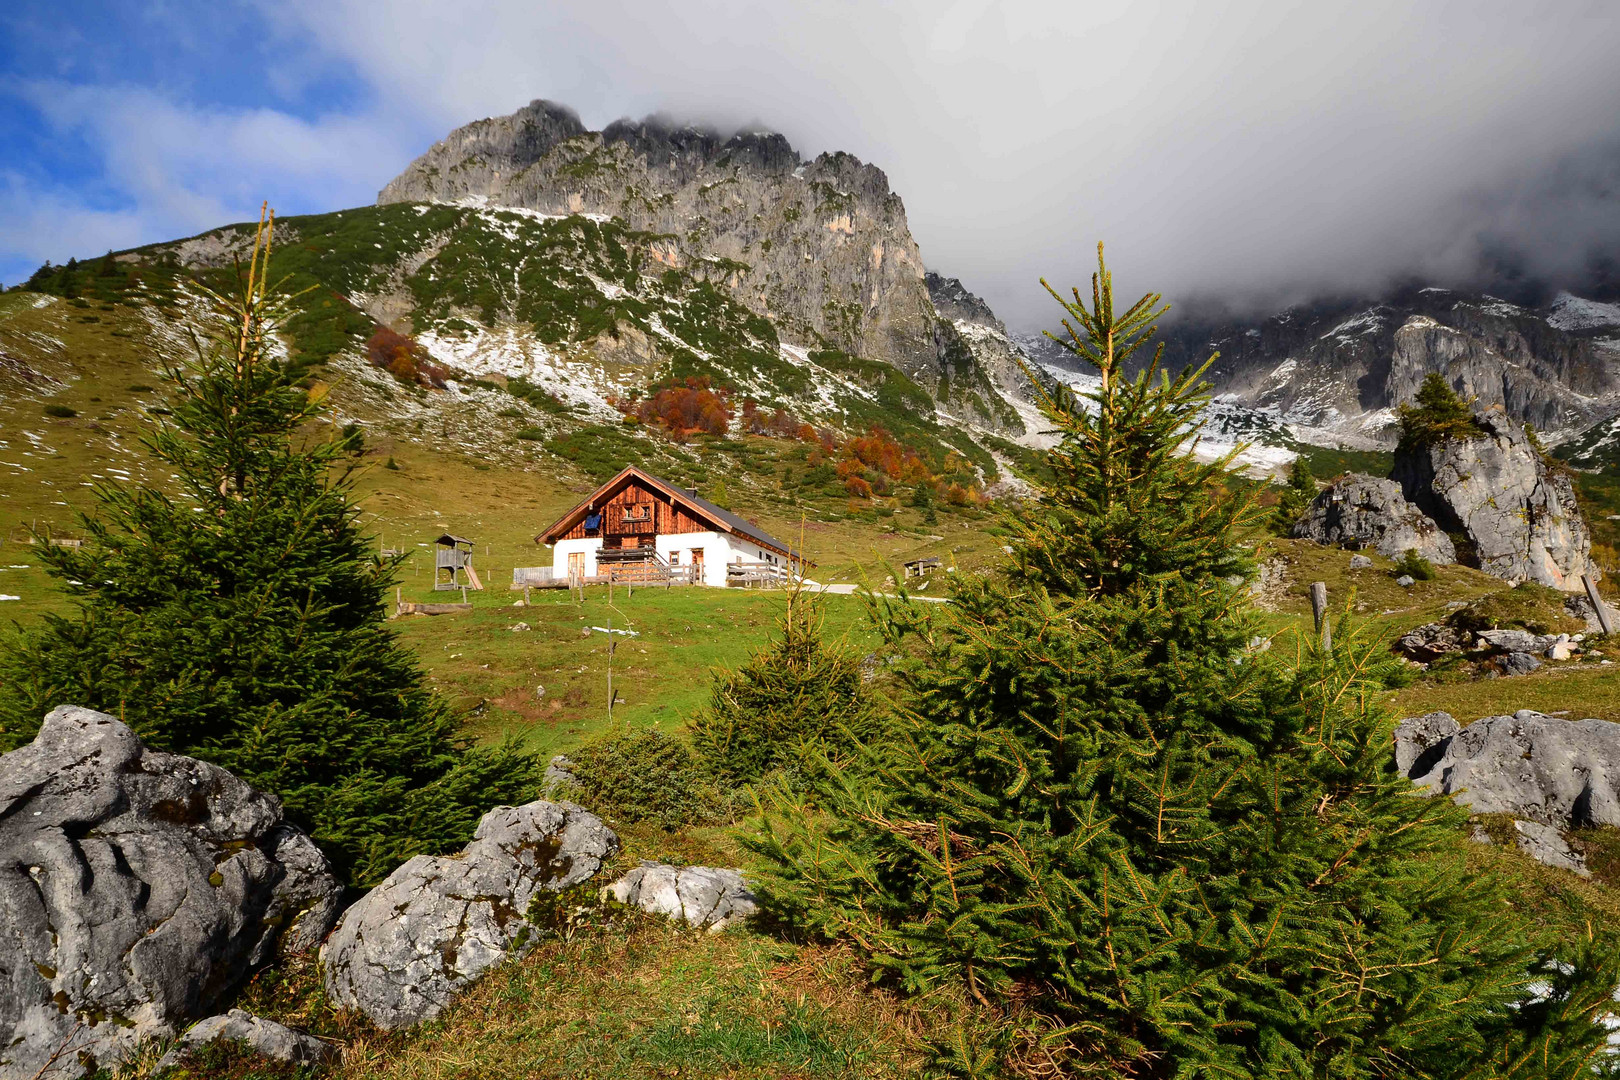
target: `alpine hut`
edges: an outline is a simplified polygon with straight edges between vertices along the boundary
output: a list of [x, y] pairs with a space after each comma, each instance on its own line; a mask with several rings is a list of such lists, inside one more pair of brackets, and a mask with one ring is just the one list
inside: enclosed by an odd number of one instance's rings
[[537, 543], [553, 546], [553, 579], [574, 581], [611, 580], [642, 582], [680, 581], [714, 586], [786, 579], [806, 564], [801, 555], [757, 526], [699, 496], [692, 490], [675, 486], [632, 466], [622, 470], [535, 538]]

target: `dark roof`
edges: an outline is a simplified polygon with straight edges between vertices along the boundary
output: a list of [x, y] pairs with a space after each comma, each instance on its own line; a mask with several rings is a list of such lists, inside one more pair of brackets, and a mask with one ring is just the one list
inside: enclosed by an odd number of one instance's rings
[[760, 542], [765, 545], [787, 551], [795, 558], [800, 557], [788, 545], [776, 539], [756, 525], [698, 496], [694, 489], [677, 489], [684, 499], [708, 515], [724, 522], [735, 532]]
[[572, 529], [575, 520], [605, 492], [632, 477], [637, 477], [665, 491], [702, 515], [722, 525], [724, 529], [786, 554], [795, 559], [803, 559], [802, 555], [754, 524], [727, 510], [699, 496], [692, 489], [675, 486], [634, 466], [628, 466], [593, 492], [536, 537], [536, 542], [546, 542], [545, 537]]
[[463, 544], [472, 545], [473, 541], [469, 539], [446, 533], [440, 536], [436, 542], [437, 544], [448, 546], [456, 544]]

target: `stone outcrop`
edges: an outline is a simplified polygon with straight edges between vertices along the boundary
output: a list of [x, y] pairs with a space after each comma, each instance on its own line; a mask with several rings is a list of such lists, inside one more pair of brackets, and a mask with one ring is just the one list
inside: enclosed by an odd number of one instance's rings
[[640, 865], [602, 890], [602, 896], [649, 913], [684, 921], [692, 927], [704, 927], [718, 931], [746, 920], [757, 908], [756, 898], [738, 870], [706, 867], [680, 867], [644, 860]]
[[48, 1076], [76, 1076], [121, 1059], [143, 1038], [171, 1036], [187, 1023], [210, 1014], [247, 973], [285, 950], [309, 948], [322, 938], [336, 916], [341, 887], [311, 839], [285, 821], [280, 803], [218, 767], [192, 758], [147, 749], [131, 729], [110, 715], [66, 705], [49, 713], [33, 742], [0, 758], [0, 1077], [29, 1079], [53, 1060]]
[[327, 994], [336, 1005], [361, 1012], [382, 1029], [400, 1028], [433, 1018], [472, 981], [505, 958], [524, 955], [539, 940], [545, 928], [530, 922], [531, 905], [546, 893], [557, 893], [589, 880], [618, 848], [618, 837], [594, 815], [573, 804], [539, 801], [516, 807], [496, 807], [481, 819], [472, 841], [456, 856], [419, 856], [408, 861], [346, 911], [322, 950]]
[[773, 320], [789, 339], [810, 347], [822, 339], [845, 351], [890, 362], [932, 392], [958, 388], [962, 360], [973, 361], [955, 333], [944, 334], [924, 279], [924, 267], [901, 201], [882, 170], [844, 153], [829, 153], [804, 161], [781, 134], [746, 130], [728, 136], [699, 127], [677, 126], [657, 117], [613, 123], [600, 132], [588, 131], [571, 109], [537, 100], [512, 114], [459, 127], [417, 159], [381, 191], [378, 202], [471, 200], [556, 214], [603, 214], [623, 219], [634, 228], [668, 236], [654, 257], [704, 273], [747, 306]]
[[160, 1059], [156, 1072], [161, 1074], [164, 1069], [181, 1065], [187, 1054], [219, 1041], [237, 1042], [265, 1058], [300, 1065], [318, 1065], [332, 1060], [336, 1055], [334, 1047], [314, 1037], [293, 1030], [279, 1023], [257, 1017], [238, 1009], [231, 1009], [226, 1013], [204, 1019], [188, 1029], [173, 1048]]
[[1594, 719], [1570, 721], [1523, 709], [1513, 715], [1484, 718], [1464, 728], [1443, 711], [1404, 721], [1395, 731], [1396, 766], [1416, 783], [1437, 793], [1452, 795], [1476, 813], [1499, 813], [1561, 829], [1599, 825], [1620, 827], [1620, 724]]
[[1607, 327], [1577, 327], [1547, 311], [1523, 307], [1489, 295], [1436, 288], [1401, 289], [1382, 296], [1293, 307], [1263, 319], [1190, 319], [1167, 326], [1167, 359], [1171, 370], [1221, 354], [1210, 376], [1217, 392], [1249, 406], [1274, 410], [1288, 423], [1322, 429], [1361, 446], [1393, 446], [1398, 434], [1391, 410], [1410, 401], [1428, 373], [1438, 372], [1467, 397], [1504, 408], [1512, 419], [1550, 432], [1580, 427], [1601, 416], [1597, 400], [1617, 385], [1600, 340], [1614, 331]]
[[1447, 439], [1431, 446], [1406, 448], [1397, 453], [1392, 476], [1408, 499], [1448, 532], [1467, 533], [1474, 550], [1470, 560], [1486, 573], [1508, 580], [1528, 580], [1570, 592], [1581, 588], [1581, 575], [1599, 573], [1589, 560], [1590, 540], [1569, 476], [1549, 465], [1531, 444], [1521, 424], [1498, 408], [1475, 414], [1481, 432], [1476, 438]]
[[[972, 353], [977, 369], [997, 387], [1019, 401], [1033, 404], [1040, 398], [1030, 373], [1041, 379], [1042, 373], [1023, 347], [1011, 337], [1005, 325], [984, 300], [966, 288], [960, 280], [929, 271], [925, 275], [925, 283], [936, 310], [947, 325], [953, 327], [962, 344]], [[956, 388], [958, 396], [978, 391], [969, 385]], [[949, 349], [942, 345], [941, 356], [948, 355]], [[975, 372], [968, 369], [965, 373], [971, 378]]]
[[1560, 830], [1556, 827], [1531, 821], [1513, 821], [1516, 847], [1522, 852], [1542, 863], [1556, 868], [1569, 870], [1583, 877], [1591, 876], [1583, 856], [1572, 849]]
[[1397, 639], [1393, 646], [1394, 651], [1418, 663], [1431, 663], [1445, 656], [1467, 652], [1477, 647], [1473, 633], [1442, 622], [1431, 622], [1412, 629]]
[[1336, 544], [1351, 548], [1370, 548], [1390, 558], [1397, 558], [1412, 549], [1434, 564], [1449, 564], [1457, 561], [1453, 541], [1434, 522], [1408, 500], [1397, 482], [1353, 473], [1319, 493], [1306, 514], [1294, 527], [1293, 536], [1325, 544]]

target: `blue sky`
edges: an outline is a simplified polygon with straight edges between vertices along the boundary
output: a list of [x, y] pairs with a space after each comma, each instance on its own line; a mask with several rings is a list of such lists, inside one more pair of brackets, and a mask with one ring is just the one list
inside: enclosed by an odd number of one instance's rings
[[903, 198], [926, 265], [961, 277], [1016, 326], [1042, 320], [1050, 303], [1035, 278], [1083, 279], [1097, 239], [1107, 238], [1124, 286], [1271, 300], [1314, 290], [1366, 288], [1410, 270], [1441, 278], [1465, 274], [1487, 246], [1511, 246], [1551, 273], [1577, 266], [1591, 247], [1620, 252], [1620, 23], [1609, 1], [1232, 0], [1219, 5], [1163, 0], [558, 0], [121, 0], [13, 0], [0, 7], [0, 283], [15, 284], [40, 264], [183, 236], [254, 215], [265, 198], [283, 215], [364, 204], [413, 157], [455, 126], [544, 96], [574, 107], [591, 126], [660, 110], [683, 120], [780, 130], [805, 154], [842, 148], [883, 167]]
[[252, 215], [260, 199], [269, 199], [284, 213], [324, 210], [366, 201], [426, 136], [371, 119], [373, 91], [354, 71], [313, 49], [295, 27], [278, 27], [252, 6], [186, 2], [149, 5], [25, 0], [0, 12], [0, 282], [15, 283], [47, 257], [55, 261], [192, 233]]

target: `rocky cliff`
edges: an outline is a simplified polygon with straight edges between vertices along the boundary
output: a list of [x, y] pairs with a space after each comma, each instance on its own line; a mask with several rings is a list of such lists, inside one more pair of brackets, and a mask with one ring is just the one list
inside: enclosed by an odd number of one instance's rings
[[1396, 453], [1391, 479], [1399, 483], [1406, 497], [1448, 533], [1465, 533], [1471, 550], [1459, 553], [1459, 558], [1494, 576], [1510, 580], [1528, 580], [1568, 591], [1579, 590], [1582, 574], [1600, 575], [1590, 560], [1590, 536], [1568, 474], [1546, 461], [1531, 443], [1521, 424], [1499, 408], [1475, 413], [1479, 434], [1471, 438], [1449, 438], [1433, 445], [1404, 447]]
[[1427, 374], [1439, 371], [1458, 391], [1485, 406], [1501, 405], [1512, 418], [1554, 433], [1571, 433], [1620, 410], [1620, 336], [1620, 309], [1564, 294], [1539, 307], [1526, 307], [1484, 294], [1425, 288], [1402, 290], [1375, 301], [1337, 302], [1295, 307], [1260, 320], [1190, 320], [1168, 329], [1168, 355], [1176, 364], [1203, 361], [1212, 350], [1222, 354], [1211, 373], [1216, 391], [1246, 405], [1269, 410], [1302, 428], [1371, 445], [1392, 445], [1395, 440], [1393, 408], [1409, 401]]
[[981, 410], [966, 395], [996, 390], [972, 371], [974, 351], [964, 350], [931, 301], [918, 246], [910, 233], [903, 204], [880, 169], [841, 152], [803, 160], [780, 133], [740, 132], [729, 136], [696, 127], [677, 127], [655, 118], [613, 123], [600, 132], [588, 131], [570, 109], [538, 100], [508, 116], [482, 120], [457, 129], [422, 155], [380, 192], [379, 203], [469, 201], [555, 214], [593, 214], [620, 218], [634, 229], [661, 234], [654, 258], [704, 276], [776, 324], [788, 341], [887, 361], [923, 386], [986, 421], [1011, 412], [1001, 403], [985, 399]]
[[[1036, 389], [1027, 372], [1038, 369], [1023, 347], [1012, 338], [1004, 324], [984, 300], [967, 289], [960, 280], [929, 271], [925, 275], [925, 284], [936, 312], [972, 354], [979, 367], [993, 384], [1021, 403], [1031, 404], [1037, 399]], [[1028, 420], [1036, 415], [1027, 410], [1023, 410]]]

